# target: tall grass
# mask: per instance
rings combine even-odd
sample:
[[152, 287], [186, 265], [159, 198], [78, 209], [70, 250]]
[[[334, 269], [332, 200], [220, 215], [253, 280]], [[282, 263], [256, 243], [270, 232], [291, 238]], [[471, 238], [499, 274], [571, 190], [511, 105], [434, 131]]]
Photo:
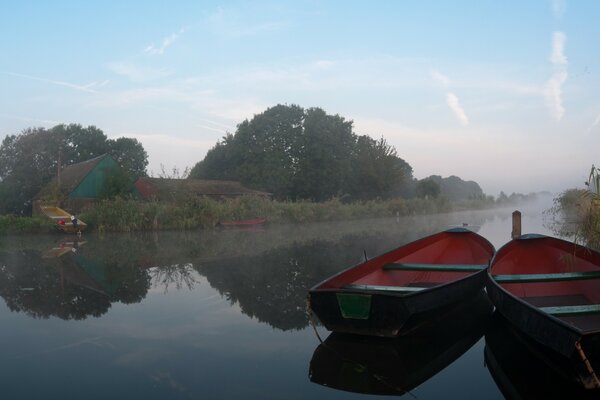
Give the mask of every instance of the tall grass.
[[6, 216], [0, 216], [0, 234], [13, 233], [40, 233], [51, 232], [57, 229], [51, 220], [46, 218], [34, 217], [23, 217], [8, 215]]
[[586, 182], [587, 189], [572, 189], [562, 192], [554, 201], [554, 206], [550, 212], [556, 216], [560, 218], [554, 221], [553, 228], [556, 233], [563, 236], [572, 236], [574, 240], [592, 248], [600, 249], [600, 171], [597, 167], [592, 166], [588, 182]]
[[[335, 221], [441, 213], [454, 210], [456, 205], [443, 198], [433, 199], [410, 199], [374, 200], [351, 203], [346, 203], [336, 198], [320, 203], [305, 201], [275, 201], [264, 197], [246, 196], [221, 201], [185, 195], [175, 197], [172, 202], [151, 202], [119, 198], [111, 200], [100, 200], [93, 208], [79, 214], [80, 219], [88, 223], [88, 229], [101, 232], [112, 231], [188, 230], [202, 228], [212, 228], [222, 221], [240, 220], [261, 217], [267, 218], [270, 223], [298, 223], [324, 221]], [[51, 221], [41, 218], [6, 217], [0, 217], [0, 232], [48, 232], [56, 229]]]
[[294, 202], [286, 201], [274, 201], [263, 197], [244, 196], [223, 201], [217, 201], [206, 198], [194, 198], [190, 197], [169, 203], [147, 202], [121, 199], [100, 201], [93, 209], [81, 214], [81, 218], [93, 229], [101, 231], [131, 231], [165, 229], [176, 229], [180, 230], [213, 227], [220, 221], [240, 220], [261, 217], [267, 218], [270, 223], [299, 223], [308, 222], [349, 220], [365, 218], [413, 215], [446, 212], [452, 209], [451, 204], [446, 199], [397, 199], [386, 201], [369, 201], [346, 204], [337, 199], [317, 203], [305, 201]]

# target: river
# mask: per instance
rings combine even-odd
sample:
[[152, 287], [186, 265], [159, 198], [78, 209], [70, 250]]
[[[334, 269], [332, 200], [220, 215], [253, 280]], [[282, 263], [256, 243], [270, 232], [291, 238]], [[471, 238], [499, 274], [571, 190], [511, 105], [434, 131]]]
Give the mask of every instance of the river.
[[[463, 224], [489, 239], [497, 249], [510, 239], [512, 210], [506, 209], [427, 216], [290, 226], [268, 226], [258, 229], [226, 229], [207, 231], [130, 234], [86, 234], [80, 239], [55, 235], [15, 236], [0, 239], [0, 355], [1, 397], [9, 399], [237, 399], [326, 399], [371, 398], [380, 378], [387, 371], [372, 373], [367, 361], [353, 362], [341, 354], [325, 355], [317, 350], [320, 343], [304, 311], [307, 290], [325, 277], [362, 260], [365, 252], [370, 257], [434, 232]], [[504, 398], [494, 376], [484, 361], [484, 330], [473, 332], [473, 339], [430, 377], [424, 371], [413, 387], [402, 387], [386, 381], [382, 385], [410, 398], [436, 399], [461, 398]], [[523, 210], [523, 232], [552, 234], [545, 225], [541, 206]], [[407, 368], [430, 364], [430, 359], [413, 359], [403, 353], [405, 349], [383, 349], [382, 357], [391, 363], [408, 363]], [[316, 327], [320, 337], [327, 338], [328, 332], [321, 326]], [[461, 347], [443, 343], [445, 349]], [[422, 357], [436, 357], [424, 350]]]

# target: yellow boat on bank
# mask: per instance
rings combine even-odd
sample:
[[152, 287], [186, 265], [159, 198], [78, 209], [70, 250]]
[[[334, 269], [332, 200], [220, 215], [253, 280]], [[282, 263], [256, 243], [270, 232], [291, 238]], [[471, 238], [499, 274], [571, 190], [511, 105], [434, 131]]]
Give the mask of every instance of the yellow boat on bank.
[[71, 218], [73, 215], [58, 207], [52, 206], [41, 206], [40, 208], [44, 215], [53, 220], [61, 231], [68, 233], [80, 233], [86, 229], [87, 225], [86, 223], [76, 218], [76, 224], [74, 224]]

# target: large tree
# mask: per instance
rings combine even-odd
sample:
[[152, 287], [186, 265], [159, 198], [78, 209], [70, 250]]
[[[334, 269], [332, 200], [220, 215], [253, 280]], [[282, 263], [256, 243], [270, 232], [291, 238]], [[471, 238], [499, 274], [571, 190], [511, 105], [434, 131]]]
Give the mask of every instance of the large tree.
[[320, 108], [304, 109], [296, 105], [278, 105], [239, 124], [235, 134], [228, 134], [207, 153], [205, 159], [195, 165], [190, 174], [190, 178], [238, 180], [253, 188], [269, 191], [279, 198], [325, 200], [335, 196], [349, 195], [353, 198], [364, 198], [385, 197], [397, 192], [404, 183], [412, 177], [412, 169], [405, 161], [398, 157], [394, 148], [386, 143], [384, 139], [377, 141], [367, 136], [358, 136], [353, 131], [353, 122], [338, 115], [329, 115]]
[[26, 214], [30, 211], [31, 199], [57, 173], [59, 157], [63, 166], [84, 161], [109, 152], [124, 168], [131, 177], [144, 175], [147, 163], [147, 155], [142, 146], [137, 140], [124, 138], [111, 140], [99, 129], [93, 126], [84, 127], [78, 124], [58, 125], [50, 129], [42, 128], [29, 128], [16, 135], [7, 135], [0, 146], [0, 213]]

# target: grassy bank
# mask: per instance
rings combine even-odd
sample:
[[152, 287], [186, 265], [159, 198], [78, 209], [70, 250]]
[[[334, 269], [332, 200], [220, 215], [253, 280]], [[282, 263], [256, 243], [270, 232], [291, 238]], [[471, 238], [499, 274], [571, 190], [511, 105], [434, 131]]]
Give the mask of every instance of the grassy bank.
[[0, 233], [45, 233], [54, 231], [55, 229], [53, 222], [46, 218], [32, 217], [24, 217], [12, 216], [0, 216]]
[[100, 202], [97, 206], [80, 216], [93, 229], [101, 231], [132, 231], [162, 229], [191, 229], [213, 227], [220, 221], [225, 221], [264, 217], [271, 223], [293, 223], [348, 220], [368, 218], [438, 213], [452, 210], [450, 203], [444, 199], [433, 199], [429, 200], [415, 199], [408, 200], [398, 199], [387, 201], [373, 201], [345, 204], [336, 199], [319, 203], [307, 202], [280, 202], [258, 197], [245, 196], [220, 202], [205, 198], [180, 201], [170, 203], [144, 202], [120, 199]]
[[[246, 196], [218, 202], [207, 198], [179, 198], [170, 203], [160, 202], [148, 202], [122, 199], [104, 200], [97, 203], [94, 208], [80, 214], [79, 217], [88, 224], [88, 229], [99, 232], [118, 231], [185, 230], [214, 227], [221, 221], [225, 221], [265, 217], [271, 223], [303, 223], [307, 222], [355, 220], [359, 219], [434, 214], [458, 210], [490, 208], [494, 205], [484, 201], [471, 200], [460, 203], [451, 203], [446, 198], [428, 199], [407, 199], [377, 200], [349, 203], [344, 203], [337, 199], [319, 203], [304, 201], [297, 202], [275, 201], [259, 197]], [[11, 217], [0, 217], [0, 233], [45, 232], [56, 230], [49, 220], [37, 218]]]
[[555, 200], [552, 212], [556, 218], [553, 224], [553, 228], [556, 233], [562, 236], [569, 236], [574, 237], [575, 241], [595, 249], [600, 249], [600, 196], [588, 190], [572, 189], [560, 194]]

